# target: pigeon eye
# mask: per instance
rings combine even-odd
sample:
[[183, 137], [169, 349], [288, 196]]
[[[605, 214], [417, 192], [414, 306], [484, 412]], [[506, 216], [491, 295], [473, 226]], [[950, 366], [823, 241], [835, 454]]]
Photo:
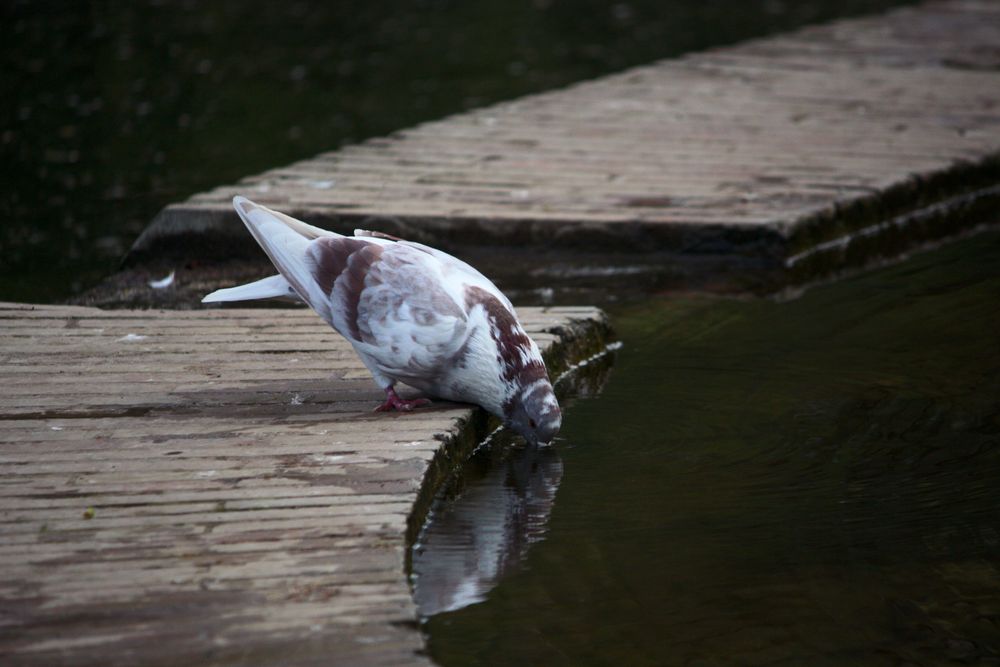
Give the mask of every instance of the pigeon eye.
[[536, 423], [533, 419], [529, 419], [529, 426], [532, 428], [536, 428]]

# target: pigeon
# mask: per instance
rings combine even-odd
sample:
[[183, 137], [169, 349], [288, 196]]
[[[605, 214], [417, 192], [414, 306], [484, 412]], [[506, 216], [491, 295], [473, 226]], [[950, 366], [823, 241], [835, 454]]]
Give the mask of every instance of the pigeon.
[[243, 222], [275, 266], [279, 274], [249, 284], [218, 290], [202, 298], [205, 303], [281, 297], [303, 301], [350, 343], [387, 397], [378, 411], [408, 411], [430, 402], [425, 399], [403, 400], [394, 389], [401, 382], [435, 398], [478, 404], [532, 444], [551, 442], [561, 426], [561, 412], [537, 345], [527, 336], [509, 300], [491, 281], [465, 262], [434, 248], [374, 231], [356, 230], [351, 237], [321, 229], [236, 195], [232, 203]]

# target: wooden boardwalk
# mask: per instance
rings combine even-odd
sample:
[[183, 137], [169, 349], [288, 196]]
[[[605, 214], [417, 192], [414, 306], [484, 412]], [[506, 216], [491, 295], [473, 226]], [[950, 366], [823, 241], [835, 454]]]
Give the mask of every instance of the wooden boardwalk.
[[236, 192], [341, 232], [362, 225], [448, 247], [515, 246], [551, 251], [592, 251], [591, 263], [618, 253], [658, 266], [663, 254], [738, 257], [785, 276], [810, 276], [997, 219], [1000, 183], [1000, 3], [987, 0], [932, 1], [879, 16], [843, 21], [639, 67], [616, 75], [450, 117], [252, 176], [167, 207], [136, 244], [132, 258], [157, 255], [186, 234], [200, 235], [208, 256], [248, 242], [228, 202]]
[[[371, 413], [382, 396], [349, 346], [308, 310], [101, 311], [93, 308], [0, 304], [0, 665], [318, 665], [427, 664], [405, 571], [407, 533], [418, 527], [435, 484], [467, 449], [478, 410], [444, 403], [406, 415]], [[597, 309], [524, 309], [521, 319], [557, 368], [590, 354], [608, 331]]]

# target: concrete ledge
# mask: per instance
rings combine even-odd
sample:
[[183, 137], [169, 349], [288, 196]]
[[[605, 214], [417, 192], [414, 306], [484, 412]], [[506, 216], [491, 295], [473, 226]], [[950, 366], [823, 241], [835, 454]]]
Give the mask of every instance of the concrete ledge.
[[[5, 664], [36, 665], [296, 664], [427, 664], [406, 574], [410, 543], [442, 478], [465, 457], [488, 424], [481, 410], [445, 402], [404, 415], [371, 413], [382, 396], [345, 340], [307, 310], [105, 311], [83, 307], [0, 304], [0, 496], [0, 578], [6, 631], [0, 637]], [[602, 347], [611, 333], [601, 312], [591, 308], [523, 309], [522, 318], [555, 373]]]
[[901, 253], [909, 247], [995, 221], [1000, 177], [1000, 10], [996, 4], [974, 0], [940, 0], [872, 17], [838, 22], [636, 68], [612, 76], [454, 116], [246, 178], [167, 207], [136, 242], [125, 264], [135, 270], [156, 262], [246, 260], [260, 255], [228, 206], [233, 194], [240, 193], [340, 233], [363, 226], [430, 243], [473, 260], [502, 283], [516, 285], [526, 266], [549, 265], [548, 283], [577, 280], [582, 269], [632, 280], [637, 271], [655, 287], [706, 286], [764, 291]]

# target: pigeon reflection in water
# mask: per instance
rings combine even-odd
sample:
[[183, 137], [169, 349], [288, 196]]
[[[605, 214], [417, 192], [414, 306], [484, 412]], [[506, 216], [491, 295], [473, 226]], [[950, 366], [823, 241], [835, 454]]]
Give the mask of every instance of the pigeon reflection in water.
[[489, 591], [506, 575], [516, 571], [527, 555], [530, 545], [543, 539], [547, 523], [563, 473], [563, 464], [554, 447], [529, 447], [513, 452], [508, 459], [494, 465], [479, 479], [469, 480], [458, 498], [436, 500], [429, 521], [413, 551], [414, 596], [420, 613], [424, 617], [455, 610], [484, 600]]

